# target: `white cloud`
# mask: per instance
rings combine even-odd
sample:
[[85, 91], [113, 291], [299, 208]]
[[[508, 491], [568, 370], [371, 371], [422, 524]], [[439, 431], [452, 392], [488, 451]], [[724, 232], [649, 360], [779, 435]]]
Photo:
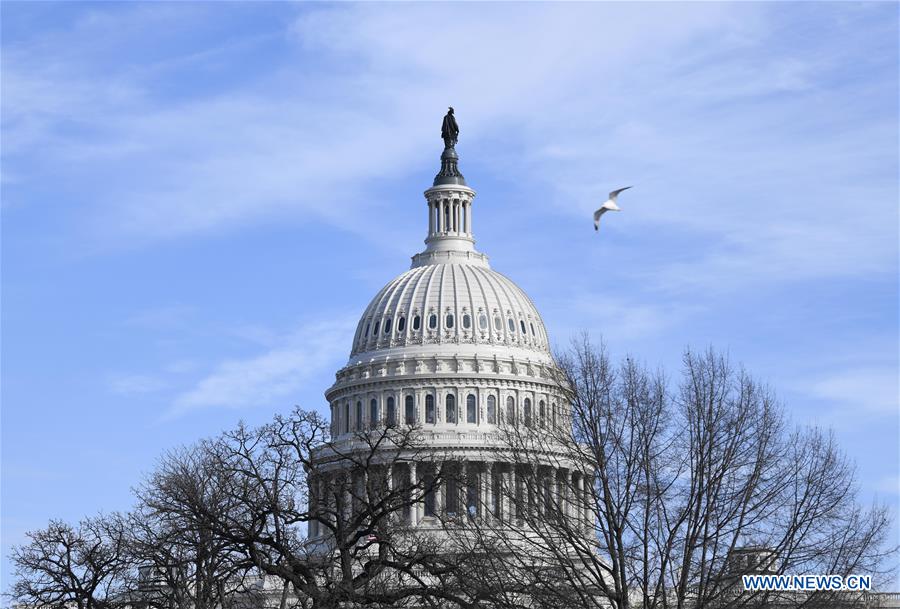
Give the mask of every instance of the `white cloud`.
[[212, 372], [195, 383], [193, 387], [178, 395], [166, 416], [170, 418], [182, 415], [189, 411], [207, 408], [242, 408], [258, 406], [294, 396], [306, 381], [330, 371], [336, 360], [347, 354], [355, 320], [348, 317], [342, 319], [306, 324], [285, 338], [281, 343], [262, 353], [242, 359], [231, 359], [218, 363]]
[[886, 367], [874, 366], [849, 368], [818, 379], [807, 384], [807, 391], [815, 397], [840, 403], [846, 407], [853, 408], [854, 413], [866, 412], [877, 415], [892, 415], [896, 417], [900, 412], [900, 378], [896, 367]]
[[130, 374], [118, 376], [112, 379], [109, 383], [109, 387], [111, 391], [118, 394], [127, 395], [146, 394], [159, 392], [167, 388], [169, 384], [164, 380], [156, 376], [141, 374]]

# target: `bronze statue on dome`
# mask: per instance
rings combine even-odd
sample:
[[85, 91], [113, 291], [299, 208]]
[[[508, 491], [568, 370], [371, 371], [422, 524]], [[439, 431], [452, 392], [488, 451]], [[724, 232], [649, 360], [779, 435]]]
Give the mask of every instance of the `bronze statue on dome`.
[[454, 111], [453, 107], [449, 107], [448, 111], [443, 120], [441, 134], [443, 140], [446, 148], [453, 148], [458, 140], [459, 128], [454, 115]]

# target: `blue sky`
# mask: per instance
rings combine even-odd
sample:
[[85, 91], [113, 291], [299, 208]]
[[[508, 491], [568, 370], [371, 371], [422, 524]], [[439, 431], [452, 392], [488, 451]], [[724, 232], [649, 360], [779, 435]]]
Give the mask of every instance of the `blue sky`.
[[[52, 517], [71, 518], [130, 506], [130, 490], [165, 450], [220, 431], [242, 419], [256, 424], [297, 404], [316, 409], [347, 355], [358, 315], [381, 286], [407, 268], [427, 229], [423, 192], [438, 169], [440, 120], [448, 104], [458, 110], [461, 169], [477, 192], [473, 225], [479, 249], [532, 296], [559, 346], [583, 328], [604, 337], [614, 355], [632, 354], [675, 374], [683, 347], [717, 346], [775, 388], [794, 421], [832, 427], [858, 468], [862, 497], [900, 505], [900, 407], [898, 397], [898, 5], [894, 3], [600, 4], [376, 4], [2, 3], [2, 499], [3, 587], [9, 581], [8, 548]], [[590, 214], [612, 188], [635, 183], [601, 233], [592, 231]]]

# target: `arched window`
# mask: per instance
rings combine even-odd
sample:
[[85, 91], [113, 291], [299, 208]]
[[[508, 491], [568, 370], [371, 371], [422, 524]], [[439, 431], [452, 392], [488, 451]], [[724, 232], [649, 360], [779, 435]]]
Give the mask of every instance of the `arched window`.
[[421, 319], [419, 315], [415, 315], [413, 319], [412, 327], [414, 331], [418, 331], [420, 329], [421, 325]]
[[[524, 320], [520, 320], [520, 326], [522, 334], [525, 335], [526, 333], [526, 329]], [[389, 319], [387, 323], [389, 323], [390, 320]]]
[[477, 421], [476, 396], [473, 394], [469, 394], [466, 399], [466, 419], [467, 423], [475, 424]]
[[532, 406], [530, 398], [525, 398], [523, 403], [524, 417], [524, 423], [526, 427], [532, 427]]
[[411, 425], [415, 423], [415, 416], [414, 399], [412, 395], [407, 395], [405, 399], [405, 422], [407, 425]]
[[386, 415], [387, 423], [386, 423], [388, 427], [392, 427], [396, 426], [397, 422], [396, 412], [395, 401], [394, 397], [387, 397], [387, 411]]
[[553, 403], [551, 407], [552, 425], [553, 429], [557, 427], [557, 407], [556, 403]]
[[513, 320], [510, 316], [510, 318], [508, 318], [508, 326], [509, 330], [511, 333], [515, 332], [515, 325]]
[[385, 320], [384, 325], [384, 334], [389, 334], [391, 329], [392, 317], [391, 319], [390, 317]]
[[453, 328], [454, 324], [454, 316], [451, 314], [447, 314], [446, 317], [445, 324], [447, 328]]
[[357, 401], [356, 406], [356, 430], [363, 430], [363, 406], [361, 401]]
[[431, 393], [425, 396], [425, 411], [426, 423], [432, 424], [436, 424], [435, 409], [435, 404], [434, 397]]
[[495, 396], [491, 395], [487, 397], [487, 420], [488, 424], [496, 424], [496, 400]]
[[371, 322], [367, 322], [366, 328], [365, 330], [364, 337], [367, 337], [369, 333], [370, 327]]
[[542, 399], [539, 403], [539, 427], [544, 428], [546, 424], [546, 404]]
[[344, 433], [349, 433], [350, 429], [350, 406], [349, 401], [345, 403], [343, 422]]
[[535, 328], [533, 322], [529, 322], [531, 329], [532, 335], [536, 336]]
[[486, 330], [488, 325], [488, 320], [486, 315], [480, 313], [479, 318], [479, 328], [482, 330]]
[[500, 317], [501, 316], [495, 316], [494, 319], [494, 327], [496, 331], [500, 331], [502, 328], [502, 321]]
[[373, 337], [377, 337], [379, 330], [379, 321], [376, 321], [374, 326]]
[[458, 422], [457, 418], [455, 402], [455, 396], [448, 394], [445, 399], [446, 422], [455, 424]]
[[428, 322], [429, 329], [433, 329], [432, 330], [437, 328], [437, 315], [433, 314], [432, 313], [429, 317]]
[[467, 313], [463, 315], [462, 320], [462, 324], [464, 329], [469, 329], [471, 326], [471, 316]]
[[397, 328], [398, 332], [402, 332], [405, 330], [406, 324], [406, 319], [405, 317], [401, 317], [398, 319], [398, 323]]
[[516, 420], [515, 411], [515, 399], [510, 395], [507, 399], [506, 423], [511, 424], [515, 424], [515, 418]]
[[377, 428], [380, 424], [380, 416], [377, 399], [372, 398], [370, 402], [369, 424], [371, 428]]

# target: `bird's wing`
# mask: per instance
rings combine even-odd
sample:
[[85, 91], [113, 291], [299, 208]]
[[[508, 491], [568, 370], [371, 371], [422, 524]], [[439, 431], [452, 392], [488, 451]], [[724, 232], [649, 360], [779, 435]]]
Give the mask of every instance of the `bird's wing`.
[[600, 219], [603, 214], [609, 210], [604, 206], [595, 211], [593, 215], [594, 219], [594, 224], [595, 230], [598, 230]]
[[624, 187], [610, 192], [609, 195], [610, 200], [615, 201], [618, 194], [628, 189], [632, 188], [632, 186], [627, 186], [629, 187]]

